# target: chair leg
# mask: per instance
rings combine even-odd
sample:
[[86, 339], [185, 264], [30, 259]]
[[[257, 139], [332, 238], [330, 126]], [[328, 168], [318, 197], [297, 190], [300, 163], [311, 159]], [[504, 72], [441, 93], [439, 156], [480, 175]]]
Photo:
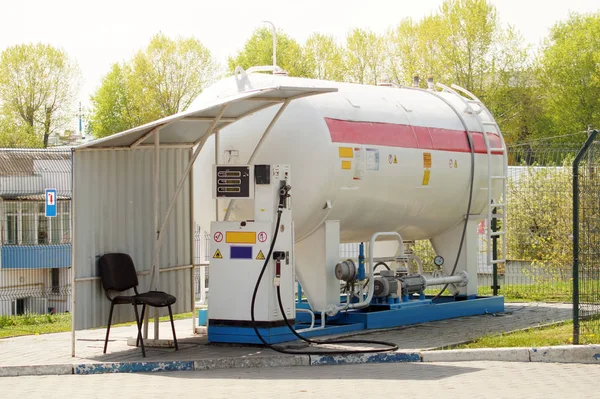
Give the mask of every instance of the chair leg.
[[178, 345], [176, 335], [173, 318], [172, 310], [170, 304], [168, 307], [171, 324], [172, 328], [173, 336], [174, 341], [175, 349], [178, 350]]
[[142, 338], [141, 340], [142, 326], [143, 320], [140, 320], [138, 313], [137, 304], [134, 303], [133, 305], [135, 313], [138, 330], [137, 340], [136, 341], [136, 345], [138, 340], [141, 342], [142, 353], [143, 357], [146, 357], [144, 343]]
[[[140, 322], [141, 326], [143, 326], [145, 313], [146, 305], [147, 304], [143, 304], [142, 309], [142, 311], [140, 317]], [[138, 347], [141, 339], [141, 337], [139, 334], [136, 340], [136, 347]]]
[[110, 330], [112, 317], [113, 314], [114, 304], [112, 301], [109, 313], [108, 325], [107, 328], [105, 341], [103, 353], [105, 354], [107, 350], [107, 347]]

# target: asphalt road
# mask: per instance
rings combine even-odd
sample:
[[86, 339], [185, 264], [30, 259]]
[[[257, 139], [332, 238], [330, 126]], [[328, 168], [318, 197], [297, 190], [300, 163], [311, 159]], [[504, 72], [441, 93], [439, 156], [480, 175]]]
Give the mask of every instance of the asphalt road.
[[246, 369], [233, 369], [187, 372], [170, 372], [139, 374], [109, 374], [25, 377], [5, 377], [0, 379], [0, 398], [108, 398], [112, 399], [129, 398], [292, 398], [433, 398], [437, 399], [448, 398], [600, 398], [600, 367], [596, 365], [492, 362], [464, 362], [460, 363], [410, 363]]

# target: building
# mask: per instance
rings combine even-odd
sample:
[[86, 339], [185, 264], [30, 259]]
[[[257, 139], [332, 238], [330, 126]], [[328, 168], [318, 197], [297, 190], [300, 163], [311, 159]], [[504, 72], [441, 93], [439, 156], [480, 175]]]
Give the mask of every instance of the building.
[[[0, 149], [0, 315], [15, 315], [27, 313], [67, 312], [70, 308], [71, 276], [71, 150], [46, 150]], [[46, 217], [45, 208], [45, 189], [56, 189], [57, 217]]]

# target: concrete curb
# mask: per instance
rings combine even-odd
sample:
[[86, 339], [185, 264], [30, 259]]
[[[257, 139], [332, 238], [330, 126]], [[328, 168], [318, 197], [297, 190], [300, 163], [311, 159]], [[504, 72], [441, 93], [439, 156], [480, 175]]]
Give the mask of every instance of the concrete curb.
[[576, 346], [566, 345], [564, 346], [559, 346], [532, 348], [529, 349], [530, 361], [535, 362], [573, 363], [600, 364], [600, 345], [594, 345]]
[[529, 348], [487, 348], [485, 349], [473, 349], [447, 350], [427, 351], [421, 352], [422, 362], [447, 362], [470, 361], [498, 361], [521, 362], [529, 362]]
[[600, 345], [570, 346], [562, 346], [531, 348], [496, 348], [449, 350], [410, 352], [389, 352], [366, 354], [334, 355], [303, 355], [283, 356], [279, 355], [250, 357], [201, 359], [193, 361], [137, 362], [69, 364], [18, 366], [0, 366], [0, 377], [81, 374], [122, 373], [184, 371], [241, 368], [285, 367], [379, 363], [422, 362], [504, 361], [513, 362], [540, 362], [600, 364]]
[[540, 362], [600, 364], [600, 345], [586, 345], [582, 346], [568, 345], [563, 346], [557, 346], [533, 348], [493, 348], [471, 349], [451, 350], [425, 351], [421, 352], [422, 362], [447, 362], [470, 361], [498, 361], [521, 362]]
[[23, 376], [59, 375], [64, 375], [73, 374], [73, 366], [69, 364], [58, 364], [56, 365], [38, 365], [16, 366], [0, 366], [0, 377]]

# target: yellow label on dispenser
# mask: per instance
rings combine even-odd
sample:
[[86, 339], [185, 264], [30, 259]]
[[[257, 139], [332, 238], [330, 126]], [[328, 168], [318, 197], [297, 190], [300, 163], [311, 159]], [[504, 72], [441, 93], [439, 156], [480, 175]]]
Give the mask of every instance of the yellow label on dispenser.
[[230, 231], [226, 231], [226, 243], [243, 244], [256, 244], [256, 232], [250, 232], [238, 231], [234, 232]]
[[223, 257], [219, 249], [217, 249], [214, 254], [213, 257], [213, 259], [223, 259]]
[[342, 158], [353, 158], [353, 149], [350, 147], [339, 147], [339, 157]]
[[351, 161], [344, 161], [346, 160], [342, 161], [341, 166], [342, 169], [349, 170], [351, 169], [352, 163]]
[[425, 172], [424, 173], [422, 183], [424, 186], [429, 184], [430, 176], [430, 171], [431, 170], [427, 169], [423, 171]]
[[265, 258], [263, 253], [261, 249], [256, 257], [256, 260], [264, 260]]

